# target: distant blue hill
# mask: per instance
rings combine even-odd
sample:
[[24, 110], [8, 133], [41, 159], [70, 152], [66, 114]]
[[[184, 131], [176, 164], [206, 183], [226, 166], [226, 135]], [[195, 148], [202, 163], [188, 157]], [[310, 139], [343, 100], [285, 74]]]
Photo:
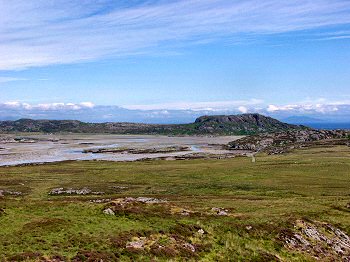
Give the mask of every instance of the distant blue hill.
[[290, 124], [303, 125], [318, 129], [329, 129], [327, 130], [336, 129], [350, 129], [350, 121], [348, 122], [334, 122], [327, 120], [304, 116], [292, 116], [282, 120], [282, 121]]
[[345, 129], [350, 130], [350, 122], [348, 123], [334, 123], [323, 122], [319, 123], [306, 123], [302, 124], [313, 128], [320, 129], [325, 129], [329, 130], [336, 129]]
[[282, 121], [286, 123], [293, 124], [297, 124], [314, 123], [321, 123], [325, 122], [324, 120], [316, 118], [305, 116], [290, 116], [292, 117], [288, 117], [281, 120]]

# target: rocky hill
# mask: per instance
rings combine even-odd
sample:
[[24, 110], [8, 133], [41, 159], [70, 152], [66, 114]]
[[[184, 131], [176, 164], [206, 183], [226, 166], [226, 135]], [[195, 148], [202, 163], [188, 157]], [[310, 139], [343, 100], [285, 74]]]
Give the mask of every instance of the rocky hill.
[[306, 127], [288, 124], [279, 121], [275, 119], [258, 114], [244, 114], [240, 115], [232, 115], [204, 116], [197, 118], [194, 123], [186, 124], [161, 125], [157, 124], [127, 123], [115, 123], [111, 122], [103, 123], [86, 123], [74, 120], [40, 120], [22, 119], [14, 121], [0, 121], [0, 132], [39, 132], [52, 133], [63, 132], [86, 133], [102, 133], [125, 134], [154, 134], [177, 135], [239, 135], [263, 133], [292, 130], [300, 130], [307, 129]]
[[228, 132], [235, 131], [233, 132], [254, 133], [260, 133], [280, 131], [288, 130], [293, 129], [305, 129], [305, 127], [284, 123], [273, 118], [258, 114], [243, 114], [239, 115], [229, 115], [207, 116], [198, 117], [194, 123], [198, 125], [198, 129], [207, 132], [215, 131], [220, 130], [224, 132]]

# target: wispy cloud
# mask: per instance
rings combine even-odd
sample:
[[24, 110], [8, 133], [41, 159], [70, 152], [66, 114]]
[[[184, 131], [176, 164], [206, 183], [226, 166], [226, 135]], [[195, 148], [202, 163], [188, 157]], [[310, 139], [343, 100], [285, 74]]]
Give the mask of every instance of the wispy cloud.
[[108, 57], [114, 57], [146, 52], [175, 45], [179, 46], [189, 43], [197, 43], [226, 38], [239, 40], [249, 36], [283, 33], [329, 26], [350, 24], [350, 2], [346, 0], [317, 0], [313, 1], [295, 0], [286, 1], [274, 0], [224, 0], [130, 1], [101, 0], [95, 1], [74, 1], [68, 0], [54, 1], [38, 0], [34, 1], [18, 0], [9, 1], [5, 0], [0, 0], [0, 70], [20, 69], [37, 66], [85, 61]]
[[350, 37], [350, 30], [337, 30], [335, 31], [327, 32], [319, 35], [315, 38], [322, 41], [335, 40], [349, 39]]
[[350, 34], [348, 35], [343, 35], [333, 36], [321, 38], [320, 40], [339, 40], [346, 39], [350, 39]]
[[23, 78], [7, 77], [1, 77], [0, 75], [0, 83], [4, 83], [16, 81], [23, 81], [28, 79]]

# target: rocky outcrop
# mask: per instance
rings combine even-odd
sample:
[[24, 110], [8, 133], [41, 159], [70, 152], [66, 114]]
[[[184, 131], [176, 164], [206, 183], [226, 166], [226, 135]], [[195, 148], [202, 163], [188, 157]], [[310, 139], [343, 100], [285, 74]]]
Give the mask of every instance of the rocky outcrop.
[[141, 158], [134, 161], [150, 161], [165, 160], [169, 161], [178, 160], [183, 160], [204, 159], [222, 159], [233, 158], [240, 155], [243, 155], [247, 152], [239, 152], [239, 153], [232, 151], [232, 153], [222, 153], [218, 154], [203, 152], [194, 153], [190, 153], [183, 155], [168, 156], [152, 157]]
[[286, 229], [281, 232], [279, 237], [286, 247], [292, 250], [296, 250], [307, 254], [318, 260], [325, 261], [350, 261], [350, 237], [343, 231], [330, 224], [314, 221], [297, 220], [294, 224], [294, 229]]
[[229, 212], [228, 210], [223, 208], [214, 207], [210, 210], [216, 215], [221, 216], [228, 216], [228, 212]]
[[110, 239], [115, 248], [120, 248], [129, 253], [142, 254], [154, 257], [162, 257], [161, 261], [197, 261], [206, 252], [210, 252], [211, 245], [209, 241], [213, 236], [198, 225], [176, 223], [176, 225], [168, 230], [154, 231], [145, 232], [142, 234], [136, 234], [132, 231], [123, 233]]
[[62, 188], [55, 188], [51, 190], [49, 194], [52, 195], [90, 195], [88, 194], [96, 195], [100, 195], [105, 193], [103, 192], [95, 192], [88, 188], [85, 187], [81, 189], [74, 189], [70, 188], [66, 189]]
[[247, 150], [253, 152], [265, 152], [269, 154], [277, 154], [286, 152], [292, 149], [298, 148], [305, 147], [319, 143], [330, 144], [348, 144], [350, 141], [348, 138], [348, 132], [341, 130], [315, 130], [309, 129], [307, 130], [293, 130], [281, 132], [248, 136], [229, 143], [227, 146], [228, 149], [233, 150]]
[[[111, 215], [117, 215], [144, 214], [148, 214], [152, 216], [191, 216], [195, 217], [208, 216], [235, 216], [238, 215], [233, 213], [234, 209], [230, 208], [214, 207], [208, 210], [193, 210], [183, 206], [179, 206], [173, 202], [163, 199], [154, 198], [150, 197], [125, 197], [111, 200], [104, 208], [102, 211], [104, 214]], [[104, 203], [95, 201], [92, 203]]]
[[140, 154], [146, 154], [167, 153], [176, 152], [189, 151], [191, 147], [185, 146], [171, 146], [169, 147], [164, 147], [144, 148], [123, 148], [119, 147], [113, 148], [108, 147], [106, 148], [92, 148], [83, 150], [83, 153], [119, 153]]
[[0, 197], [8, 195], [13, 196], [21, 196], [22, 194], [22, 192], [14, 191], [3, 189], [1, 189], [0, 192]]

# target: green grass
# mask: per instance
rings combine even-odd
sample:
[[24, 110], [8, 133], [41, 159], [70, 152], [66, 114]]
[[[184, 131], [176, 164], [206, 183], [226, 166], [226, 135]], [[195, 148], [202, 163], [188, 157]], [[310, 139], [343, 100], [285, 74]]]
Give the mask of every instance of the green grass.
[[[263, 155], [257, 156], [255, 164], [248, 158], [240, 158], [217, 160], [166, 161], [122, 163], [87, 161], [78, 162], [74, 161], [36, 166], [16, 167], [0, 167], [0, 189], [24, 192], [23, 196], [18, 197], [10, 196], [0, 197], [0, 205], [5, 211], [0, 217], [0, 260], [38, 260], [39, 255], [47, 259], [57, 256], [70, 260], [77, 256], [82, 260], [86, 259], [89, 252], [91, 261], [101, 258], [105, 261], [120, 260], [157, 261], [168, 260], [167, 254], [157, 254], [146, 252], [132, 252], [115, 243], [126, 236], [148, 236], [152, 234], [176, 234], [194, 243], [196, 239], [179, 230], [178, 225], [198, 226], [208, 232], [203, 242], [203, 247], [194, 257], [187, 254], [172, 258], [173, 260], [234, 261], [270, 261], [273, 255], [284, 261], [298, 261], [313, 260], [307, 254], [287, 249], [278, 239], [281, 230], [291, 227], [296, 219], [308, 219], [330, 223], [350, 234], [350, 210], [345, 207], [350, 201], [350, 147], [316, 148], [301, 150], [285, 155], [269, 156]], [[89, 203], [89, 199], [127, 197], [150, 196], [169, 200], [173, 205], [204, 213], [214, 207], [228, 208], [233, 216], [225, 217], [198, 215], [188, 217], [158, 213], [129, 213], [113, 216], [102, 214], [106, 203]], [[53, 187], [89, 188], [107, 193], [102, 196], [52, 196], [48, 194]], [[127, 189], [117, 190], [112, 186], [127, 186]], [[168, 238], [164, 237], [158, 241], [168, 242]], [[246, 226], [251, 226], [252, 230], [247, 230]]]

